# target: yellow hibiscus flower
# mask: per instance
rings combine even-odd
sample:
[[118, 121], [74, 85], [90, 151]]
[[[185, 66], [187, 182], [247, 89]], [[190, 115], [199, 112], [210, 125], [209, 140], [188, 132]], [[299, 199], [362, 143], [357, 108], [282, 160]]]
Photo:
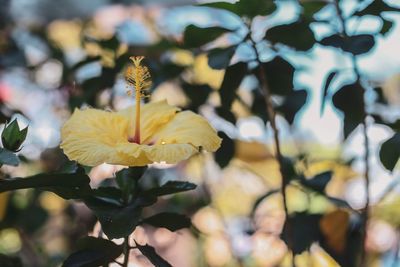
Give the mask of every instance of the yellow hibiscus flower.
[[190, 111], [181, 112], [178, 108], [168, 105], [166, 101], [157, 102], [141, 105], [140, 98], [144, 95], [144, 91], [150, 86], [148, 69], [140, 64], [143, 57], [135, 57], [131, 58], [135, 66], [127, 71], [127, 82], [134, 87], [136, 96], [136, 106], [117, 112], [111, 112], [90, 108], [82, 110], [76, 109], [71, 117], [63, 126], [61, 132], [61, 147], [70, 160], [74, 160], [83, 165], [94, 166], [104, 163], [133, 166], [141, 166], [156, 162], [176, 163], [186, 159], [203, 149], [213, 152], [219, 148], [221, 141], [216, 132], [204, 118]]

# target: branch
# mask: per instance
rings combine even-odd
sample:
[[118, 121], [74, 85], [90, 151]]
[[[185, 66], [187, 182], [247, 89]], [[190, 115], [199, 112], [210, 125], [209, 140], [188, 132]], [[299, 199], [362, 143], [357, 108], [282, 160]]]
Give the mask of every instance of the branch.
[[[259, 67], [259, 79], [262, 89], [264, 93], [264, 97], [266, 105], [266, 109], [270, 124], [273, 130], [275, 153], [275, 157], [278, 162], [281, 176], [281, 192], [283, 199], [283, 203], [285, 215], [285, 223], [287, 234], [287, 244], [289, 249], [292, 250], [293, 245], [292, 234], [292, 230], [288, 220], [289, 216], [287, 202], [286, 187], [290, 181], [286, 175], [284, 169], [284, 158], [281, 152], [279, 134], [279, 130], [276, 124], [276, 113], [273, 106], [270, 89], [269, 90], [264, 68], [260, 59], [260, 56], [257, 49], [255, 41], [254, 41], [249, 34], [249, 39], [253, 46], [256, 55], [256, 59], [258, 63]], [[293, 254], [291, 265], [295, 267], [294, 255]]]
[[[365, 246], [367, 230], [367, 225], [369, 217], [370, 193], [370, 175], [369, 177], [370, 169], [369, 159], [370, 157], [369, 144], [368, 131], [368, 127], [367, 123], [368, 113], [366, 109], [366, 104], [364, 100], [363, 120], [362, 123], [363, 127], [364, 145], [365, 152], [364, 156], [365, 168], [364, 172], [365, 186], [366, 197], [365, 202], [365, 206], [361, 214], [362, 218], [362, 232], [361, 253], [360, 266], [366, 266], [366, 255]], [[338, 0], [335, 0], [334, 2], [337, 14], [340, 21], [342, 30], [342, 34], [348, 39], [348, 35], [346, 29], [345, 20], [341, 11]], [[358, 82], [361, 80], [361, 75], [357, 65], [357, 60], [356, 56], [352, 53], [352, 66]]]

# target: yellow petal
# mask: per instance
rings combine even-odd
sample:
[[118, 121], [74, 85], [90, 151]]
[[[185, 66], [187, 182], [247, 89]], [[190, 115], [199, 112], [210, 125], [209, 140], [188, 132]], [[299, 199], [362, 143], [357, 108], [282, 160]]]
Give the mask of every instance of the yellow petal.
[[220, 146], [221, 140], [205, 119], [200, 116], [188, 111], [176, 114], [178, 109], [170, 106], [165, 101], [144, 105], [141, 120], [143, 120], [142, 135], [145, 136], [144, 144], [128, 143], [128, 137], [130, 118], [134, 118], [133, 109], [127, 109], [118, 113], [101, 111], [96, 109], [76, 110], [72, 116], [64, 125], [61, 132], [62, 141], [61, 146], [68, 158], [89, 166], [94, 166], [104, 163], [132, 166], [141, 166], [156, 162], [176, 163], [186, 159], [199, 151], [199, 147], [203, 147], [209, 151], [214, 151]]
[[194, 154], [198, 152], [196, 148], [189, 144], [176, 144], [142, 145], [134, 144], [128, 143], [130, 144], [120, 144], [117, 148], [121, 158], [124, 160], [123, 165], [136, 166], [140, 166], [155, 162], [165, 162], [171, 164], [177, 163], [183, 160], [187, 159]]
[[112, 164], [120, 164], [121, 159], [115, 147], [118, 143], [127, 142], [127, 133], [128, 121], [122, 116], [114, 113], [93, 109], [80, 110], [76, 109], [71, 117], [64, 125], [61, 131], [61, 136], [62, 142], [60, 146], [69, 159], [74, 160], [82, 164], [89, 166], [95, 166], [106, 162]]
[[[141, 127], [141, 138], [143, 143], [146, 143], [151, 136], [161, 127], [172, 119], [179, 110], [179, 108], [168, 105], [167, 100], [146, 104], [141, 106], [141, 121], [140, 119]], [[134, 132], [135, 118], [135, 107], [130, 107], [118, 112], [118, 113], [126, 118], [129, 122], [129, 133], [132, 137]]]
[[153, 137], [156, 142], [156, 144], [160, 144], [164, 142], [168, 144], [190, 144], [196, 147], [202, 147], [207, 151], [212, 152], [216, 151], [219, 147], [222, 140], [218, 136], [216, 132], [204, 118], [190, 111], [185, 111], [179, 113], [163, 128], [158, 132]]

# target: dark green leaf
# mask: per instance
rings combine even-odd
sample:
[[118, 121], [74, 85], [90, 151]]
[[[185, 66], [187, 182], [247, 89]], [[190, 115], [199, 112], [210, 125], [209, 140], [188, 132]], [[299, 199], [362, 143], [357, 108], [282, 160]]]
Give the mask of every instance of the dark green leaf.
[[219, 92], [221, 98], [222, 104], [226, 109], [230, 110], [231, 106], [236, 95], [236, 92], [247, 73], [247, 63], [240, 62], [233, 65], [229, 66], [226, 70], [221, 86]]
[[184, 32], [184, 44], [186, 47], [193, 48], [199, 47], [213, 41], [219, 37], [223, 34], [229, 32], [231, 32], [231, 30], [225, 28], [219, 27], [206, 27], [204, 28], [198, 27], [194, 25], [190, 25], [188, 26], [187, 26]]
[[334, 78], [339, 72], [335, 70], [331, 72], [330, 72], [326, 80], [325, 79], [325, 84], [323, 90], [321, 104], [321, 114], [323, 113], [326, 101], [326, 98], [328, 94], [329, 87]]
[[291, 158], [287, 157], [282, 157], [281, 161], [282, 165], [281, 167], [282, 169], [282, 173], [285, 179], [286, 184], [289, 184], [293, 179], [297, 178], [297, 173], [295, 169], [293, 160]]
[[380, 34], [385, 35], [388, 33], [393, 26], [394, 23], [392, 21], [382, 18], [382, 24], [383, 22], [380, 32]]
[[138, 181], [139, 181], [144, 174], [147, 169], [147, 167], [130, 167], [128, 168], [122, 169], [122, 170], [116, 173], [116, 181], [118, 186], [122, 191], [122, 195], [124, 199], [129, 198], [129, 195], [136, 189]]
[[262, 65], [267, 80], [267, 84], [269, 89], [272, 94], [282, 95], [284, 96], [290, 94], [293, 90], [293, 84], [294, 74], [295, 68], [287, 61], [281, 57], [277, 56], [271, 61], [267, 62]]
[[257, 0], [240, 0], [240, 1], [236, 3], [238, 7], [238, 11], [240, 16], [245, 16], [250, 18], [254, 18], [256, 16], [261, 15], [259, 16], [264, 16], [268, 15], [272, 13], [276, 10], [276, 5], [273, 1]]
[[205, 6], [220, 9], [226, 10], [233, 13], [238, 14], [236, 15], [252, 18], [258, 15], [265, 16], [272, 13], [276, 10], [276, 5], [273, 1], [257, 0], [241, 0], [235, 3], [219, 2], [215, 2], [203, 4], [200, 6]]
[[90, 36], [84, 36], [84, 41], [91, 42], [93, 42], [99, 44], [102, 48], [107, 49], [114, 51], [116, 51], [118, 48], [120, 44], [120, 42], [117, 37], [116, 35], [115, 35], [108, 39], [97, 39]]
[[379, 103], [380, 104], [386, 105], [388, 104], [387, 97], [386, 97], [384, 92], [383, 91], [382, 87], [376, 87], [374, 88], [373, 89], [374, 93], [376, 94], [376, 98], [375, 102]]
[[200, 6], [210, 7], [212, 8], [221, 9], [237, 14], [239, 14], [238, 6], [236, 3], [220, 2], [213, 2], [209, 3], [201, 4]]
[[347, 138], [350, 133], [363, 121], [364, 117], [364, 90], [362, 86], [358, 83], [354, 83], [346, 85], [341, 88], [333, 95], [332, 99], [334, 106], [343, 112], [344, 116], [344, 122], [343, 127], [344, 137]]
[[123, 247], [117, 245], [111, 241], [105, 239], [92, 237], [86, 237], [78, 241], [77, 247], [77, 251], [70, 255], [64, 262], [62, 266], [65, 267], [93, 267], [107, 265], [113, 261], [123, 253]]
[[222, 131], [218, 132], [218, 134], [221, 139], [222, 137], [222, 141], [221, 146], [215, 153], [215, 159], [219, 166], [222, 168], [226, 167], [229, 163], [233, 157], [235, 152], [235, 144], [233, 140], [227, 135], [223, 132]]
[[287, 121], [291, 124], [293, 124], [294, 120], [295, 117], [298, 111], [303, 107], [307, 100], [307, 91], [305, 90], [297, 90], [290, 93], [290, 94], [286, 96], [284, 102], [280, 106], [276, 108], [276, 110], [282, 113]]
[[226, 107], [218, 107], [215, 109], [217, 114], [224, 119], [229, 122], [235, 125], [236, 123], [236, 118], [232, 111]]
[[144, 219], [143, 218], [142, 223], [148, 224], [153, 226], [156, 227], [163, 227], [171, 231], [176, 231], [181, 229], [190, 227], [191, 225], [191, 220], [187, 216], [175, 213], [167, 212], [163, 212]]
[[316, 41], [313, 33], [308, 22], [304, 20], [300, 20], [290, 24], [276, 26], [267, 30], [265, 37], [265, 39], [274, 44], [278, 43], [286, 45], [300, 51], [306, 51], [312, 48]]
[[251, 91], [253, 96], [253, 104], [252, 102], [251, 109], [252, 113], [260, 117], [265, 123], [269, 121], [268, 113], [267, 113], [265, 101], [265, 96], [263, 95], [261, 90], [256, 89]]
[[193, 190], [197, 187], [195, 184], [189, 182], [177, 181], [168, 181], [168, 182], [160, 187], [153, 188], [143, 192], [146, 195], [152, 195], [157, 197], [160, 196], [178, 193]]
[[337, 206], [337, 207], [344, 208], [348, 209], [353, 210], [353, 209], [345, 200], [333, 197], [327, 196], [326, 196], [328, 200]]
[[389, 127], [396, 132], [400, 132], [400, 119], [398, 119], [394, 121], [387, 121], [386, 118], [385, 120], [381, 114], [371, 114], [371, 115], [374, 119], [375, 123], [385, 125]]
[[20, 161], [17, 155], [11, 151], [8, 150], [3, 148], [0, 148], [0, 166], [4, 164], [14, 166], [18, 166], [20, 162]]
[[283, 240], [288, 244], [288, 240], [291, 240], [293, 253], [296, 255], [301, 253], [309, 249], [312, 244], [319, 241], [322, 237], [322, 233], [320, 231], [319, 223], [322, 216], [323, 215], [319, 214], [295, 213], [290, 215], [286, 222], [282, 235]]
[[355, 12], [353, 15], [356, 16], [372, 15], [377, 16], [381, 16], [381, 14], [382, 12], [393, 11], [395, 12], [400, 10], [399, 8], [392, 7], [389, 5], [384, 2], [386, 1], [380, 0], [372, 0], [370, 4], [363, 9]]
[[24, 141], [27, 135], [28, 129], [28, 127], [25, 127], [25, 128], [21, 130], [16, 119], [14, 119], [11, 123], [7, 124], [3, 130], [1, 137], [4, 148], [14, 152], [18, 151], [21, 145]]
[[303, 9], [303, 12], [302, 12], [304, 16], [310, 19], [319, 11], [328, 4], [328, 2], [321, 0], [311, 0], [309, 1], [305, 1], [301, 2], [301, 5]]
[[126, 205], [111, 202], [107, 199], [92, 197], [88, 197], [84, 199], [85, 204], [93, 211], [99, 220], [103, 230], [109, 239], [122, 238], [130, 235], [135, 229], [139, 222], [143, 207], [148, 206], [155, 203], [156, 199], [148, 196], [139, 196], [130, 203]]
[[143, 255], [156, 267], [171, 267], [173, 266], [156, 253], [155, 248], [147, 244], [143, 246], [136, 243], [137, 248], [138, 248]]
[[217, 48], [210, 51], [208, 55], [208, 63], [211, 68], [216, 69], [226, 69], [229, 65], [231, 59], [235, 53], [237, 46], [230, 46], [232, 47], [222, 48]]
[[121, 190], [119, 188], [108, 186], [102, 186], [100, 187], [92, 190], [91, 195], [96, 197], [99, 198], [103, 198], [112, 200], [120, 202], [123, 198], [123, 194]]
[[51, 191], [55, 193], [60, 195], [62, 197], [66, 197], [58, 190], [63, 190], [67, 191], [70, 190], [76, 192], [72, 190], [77, 190], [77, 191], [90, 189], [89, 184], [90, 180], [88, 176], [84, 174], [78, 174], [40, 174], [24, 178], [20, 178], [4, 179], [0, 180], [0, 193], [7, 191], [20, 189], [35, 188]]
[[84, 66], [90, 63], [91, 63], [102, 60], [101, 59], [101, 56], [89, 56], [85, 58], [71, 67], [72, 72], [73, 71], [79, 69], [79, 68]]
[[209, 85], [205, 84], [197, 85], [184, 82], [182, 85], [183, 90], [187, 96], [190, 102], [188, 109], [192, 110], [197, 112], [200, 106], [206, 103], [207, 99], [208, 99], [209, 95], [213, 90]]
[[324, 194], [325, 189], [327, 184], [328, 184], [332, 177], [332, 173], [331, 171], [327, 171], [316, 175], [316, 176], [310, 179], [307, 179], [303, 177], [302, 176], [301, 182], [303, 185], [316, 191], [320, 193]]
[[17, 257], [9, 256], [2, 254], [0, 254], [0, 266], [3, 267], [23, 267], [21, 259], [20, 259]]
[[374, 47], [375, 43], [374, 36], [367, 34], [362, 34], [346, 37], [339, 34], [336, 34], [323, 38], [319, 43], [325, 46], [330, 46], [342, 49], [343, 51], [351, 53], [357, 55], [363, 54], [368, 52]]
[[396, 165], [399, 159], [400, 155], [400, 133], [395, 133], [392, 137], [387, 140], [382, 144], [379, 152], [380, 160], [383, 165], [387, 170], [392, 171]]

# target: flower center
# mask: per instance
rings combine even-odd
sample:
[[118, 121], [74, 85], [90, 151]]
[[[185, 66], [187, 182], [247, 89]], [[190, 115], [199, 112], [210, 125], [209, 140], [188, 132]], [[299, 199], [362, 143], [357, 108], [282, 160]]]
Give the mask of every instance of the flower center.
[[133, 90], [127, 90], [129, 95], [133, 91], [135, 94], [135, 104], [136, 102], [135, 111], [135, 124], [133, 125], [134, 129], [134, 136], [128, 135], [128, 141], [134, 143], [141, 144], [140, 129], [140, 106], [142, 97], [147, 97], [145, 91], [151, 87], [151, 77], [147, 67], [146, 66], [142, 66], [141, 61], [145, 58], [142, 56], [138, 56], [134, 57], [130, 57], [130, 59], [133, 63], [133, 66], [129, 66], [126, 71], [125, 78], [128, 84], [133, 87]]

